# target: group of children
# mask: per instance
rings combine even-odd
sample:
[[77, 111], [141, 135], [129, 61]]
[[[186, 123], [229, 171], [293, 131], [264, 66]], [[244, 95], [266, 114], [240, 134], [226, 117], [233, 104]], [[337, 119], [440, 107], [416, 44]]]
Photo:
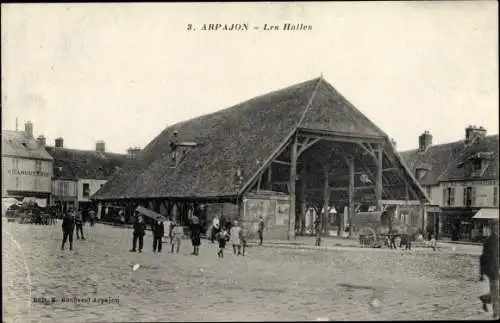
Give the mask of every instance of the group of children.
[[239, 225], [238, 221], [234, 221], [234, 225], [230, 229], [227, 227], [221, 229], [216, 235], [216, 239], [219, 244], [219, 249], [217, 254], [218, 258], [224, 258], [224, 250], [228, 241], [232, 245], [234, 254], [239, 256], [240, 255], [244, 256], [246, 247], [246, 241], [243, 230]]

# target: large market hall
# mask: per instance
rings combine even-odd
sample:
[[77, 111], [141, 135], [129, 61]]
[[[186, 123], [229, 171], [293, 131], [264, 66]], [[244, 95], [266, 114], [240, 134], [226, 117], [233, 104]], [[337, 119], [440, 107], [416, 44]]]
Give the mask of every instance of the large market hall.
[[[208, 226], [212, 217], [218, 215], [230, 220], [238, 219], [252, 231], [261, 215], [265, 219], [267, 236], [279, 239], [293, 239], [297, 233], [305, 232], [307, 209], [314, 208], [325, 215], [321, 219], [323, 230], [328, 226], [328, 211], [332, 205], [340, 212], [334, 221], [340, 231], [349, 225], [351, 234], [364, 226], [355, 220], [359, 210], [383, 211], [394, 205], [412, 210], [404, 222], [425, 231], [426, 219], [425, 205], [429, 198], [398, 154], [390, 137], [366, 117], [323, 78], [323, 76], [256, 97], [226, 109], [169, 126], [164, 130], [131, 160], [93, 196], [103, 206], [120, 205], [126, 208], [127, 218], [131, 217], [135, 208], [140, 205], [174, 218], [182, 224], [186, 224], [191, 213], [203, 210], [202, 221]], [[400, 214], [392, 213], [400, 219]]]

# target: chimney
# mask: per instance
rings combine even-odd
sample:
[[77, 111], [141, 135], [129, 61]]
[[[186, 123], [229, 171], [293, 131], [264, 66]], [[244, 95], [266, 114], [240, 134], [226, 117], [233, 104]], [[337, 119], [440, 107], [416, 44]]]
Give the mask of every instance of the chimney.
[[57, 148], [61, 148], [65, 147], [63, 145], [63, 138], [61, 137], [59, 137], [55, 139], [55, 147]]
[[138, 147], [131, 147], [127, 149], [127, 153], [129, 156], [133, 156], [137, 154], [141, 149]]
[[46, 138], [42, 135], [41, 135], [37, 138], [37, 142], [39, 146], [44, 147], [46, 146]]
[[425, 152], [432, 144], [432, 136], [429, 131], [425, 130], [424, 133], [419, 136], [419, 151], [421, 152]]
[[100, 140], [96, 142], [96, 152], [105, 153], [105, 142], [101, 140]]
[[465, 142], [467, 143], [471, 143], [474, 139], [479, 138], [484, 138], [486, 135], [486, 129], [481, 126], [482, 127], [480, 127], [469, 125], [465, 130]]
[[27, 121], [25, 124], [25, 132], [27, 136], [32, 137], [33, 137], [33, 123], [31, 121]]

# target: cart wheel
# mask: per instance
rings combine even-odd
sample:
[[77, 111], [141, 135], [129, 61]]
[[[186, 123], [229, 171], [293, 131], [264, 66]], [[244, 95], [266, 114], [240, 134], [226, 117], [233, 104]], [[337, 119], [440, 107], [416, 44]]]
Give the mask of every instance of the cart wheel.
[[373, 247], [375, 246], [377, 237], [375, 232], [372, 228], [364, 227], [366, 228], [362, 228], [359, 232], [360, 240], [362, 247]]

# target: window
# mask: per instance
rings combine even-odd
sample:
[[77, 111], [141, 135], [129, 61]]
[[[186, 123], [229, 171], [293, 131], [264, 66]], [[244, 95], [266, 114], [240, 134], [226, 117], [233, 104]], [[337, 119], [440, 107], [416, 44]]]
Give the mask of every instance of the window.
[[430, 198], [431, 196], [431, 188], [432, 187], [428, 186], [426, 188], [426, 193]]
[[35, 162], [35, 171], [40, 172], [42, 171], [42, 161], [38, 160], [36, 161]]
[[479, 158], [475, 158], [473, 161], [473, 170], [476, 171], [480, 171], [482, 167], [482, 160]]
[[15, 187], [18, 188], [20, 187], [20, 179], [21, 178], [17, 177], [15, 179]]
[[60, 181], [58, 183], [57, 191], [57, 195], [63, 195], [64, 189], [64, 183]]
[[443, 205], [446, 206], [451, 206], [455, 204], [455, 192], [454, 187], [443, 188]]
[[88, 183], [83, 183], [83, 188], [82, 190], [84, 199], [85, 198], [89, 198], [90, 194], [90, 188]]
[[499, 203], [499, 193], [498, 186], [494, 186], [496, 187], [493, 187], [493, 206], [497, 207]]
[[100, 188], [102, 188], [104, 185], [105, 184], [100, 184]]
[[64, 196], [68, 196], [69, 194], [69, 183], [65, 181], [64, 183], [63, 181], [63, 194]]
[[474, 205], [475, 203], [475, 188], [473, 187], [464, 187], [464, 197], [463, 205], [469, 207]]
[[13, 160], [13, 167], [14, 169], [18, 169], [19, 167], [19, 160], [15, 158]]

